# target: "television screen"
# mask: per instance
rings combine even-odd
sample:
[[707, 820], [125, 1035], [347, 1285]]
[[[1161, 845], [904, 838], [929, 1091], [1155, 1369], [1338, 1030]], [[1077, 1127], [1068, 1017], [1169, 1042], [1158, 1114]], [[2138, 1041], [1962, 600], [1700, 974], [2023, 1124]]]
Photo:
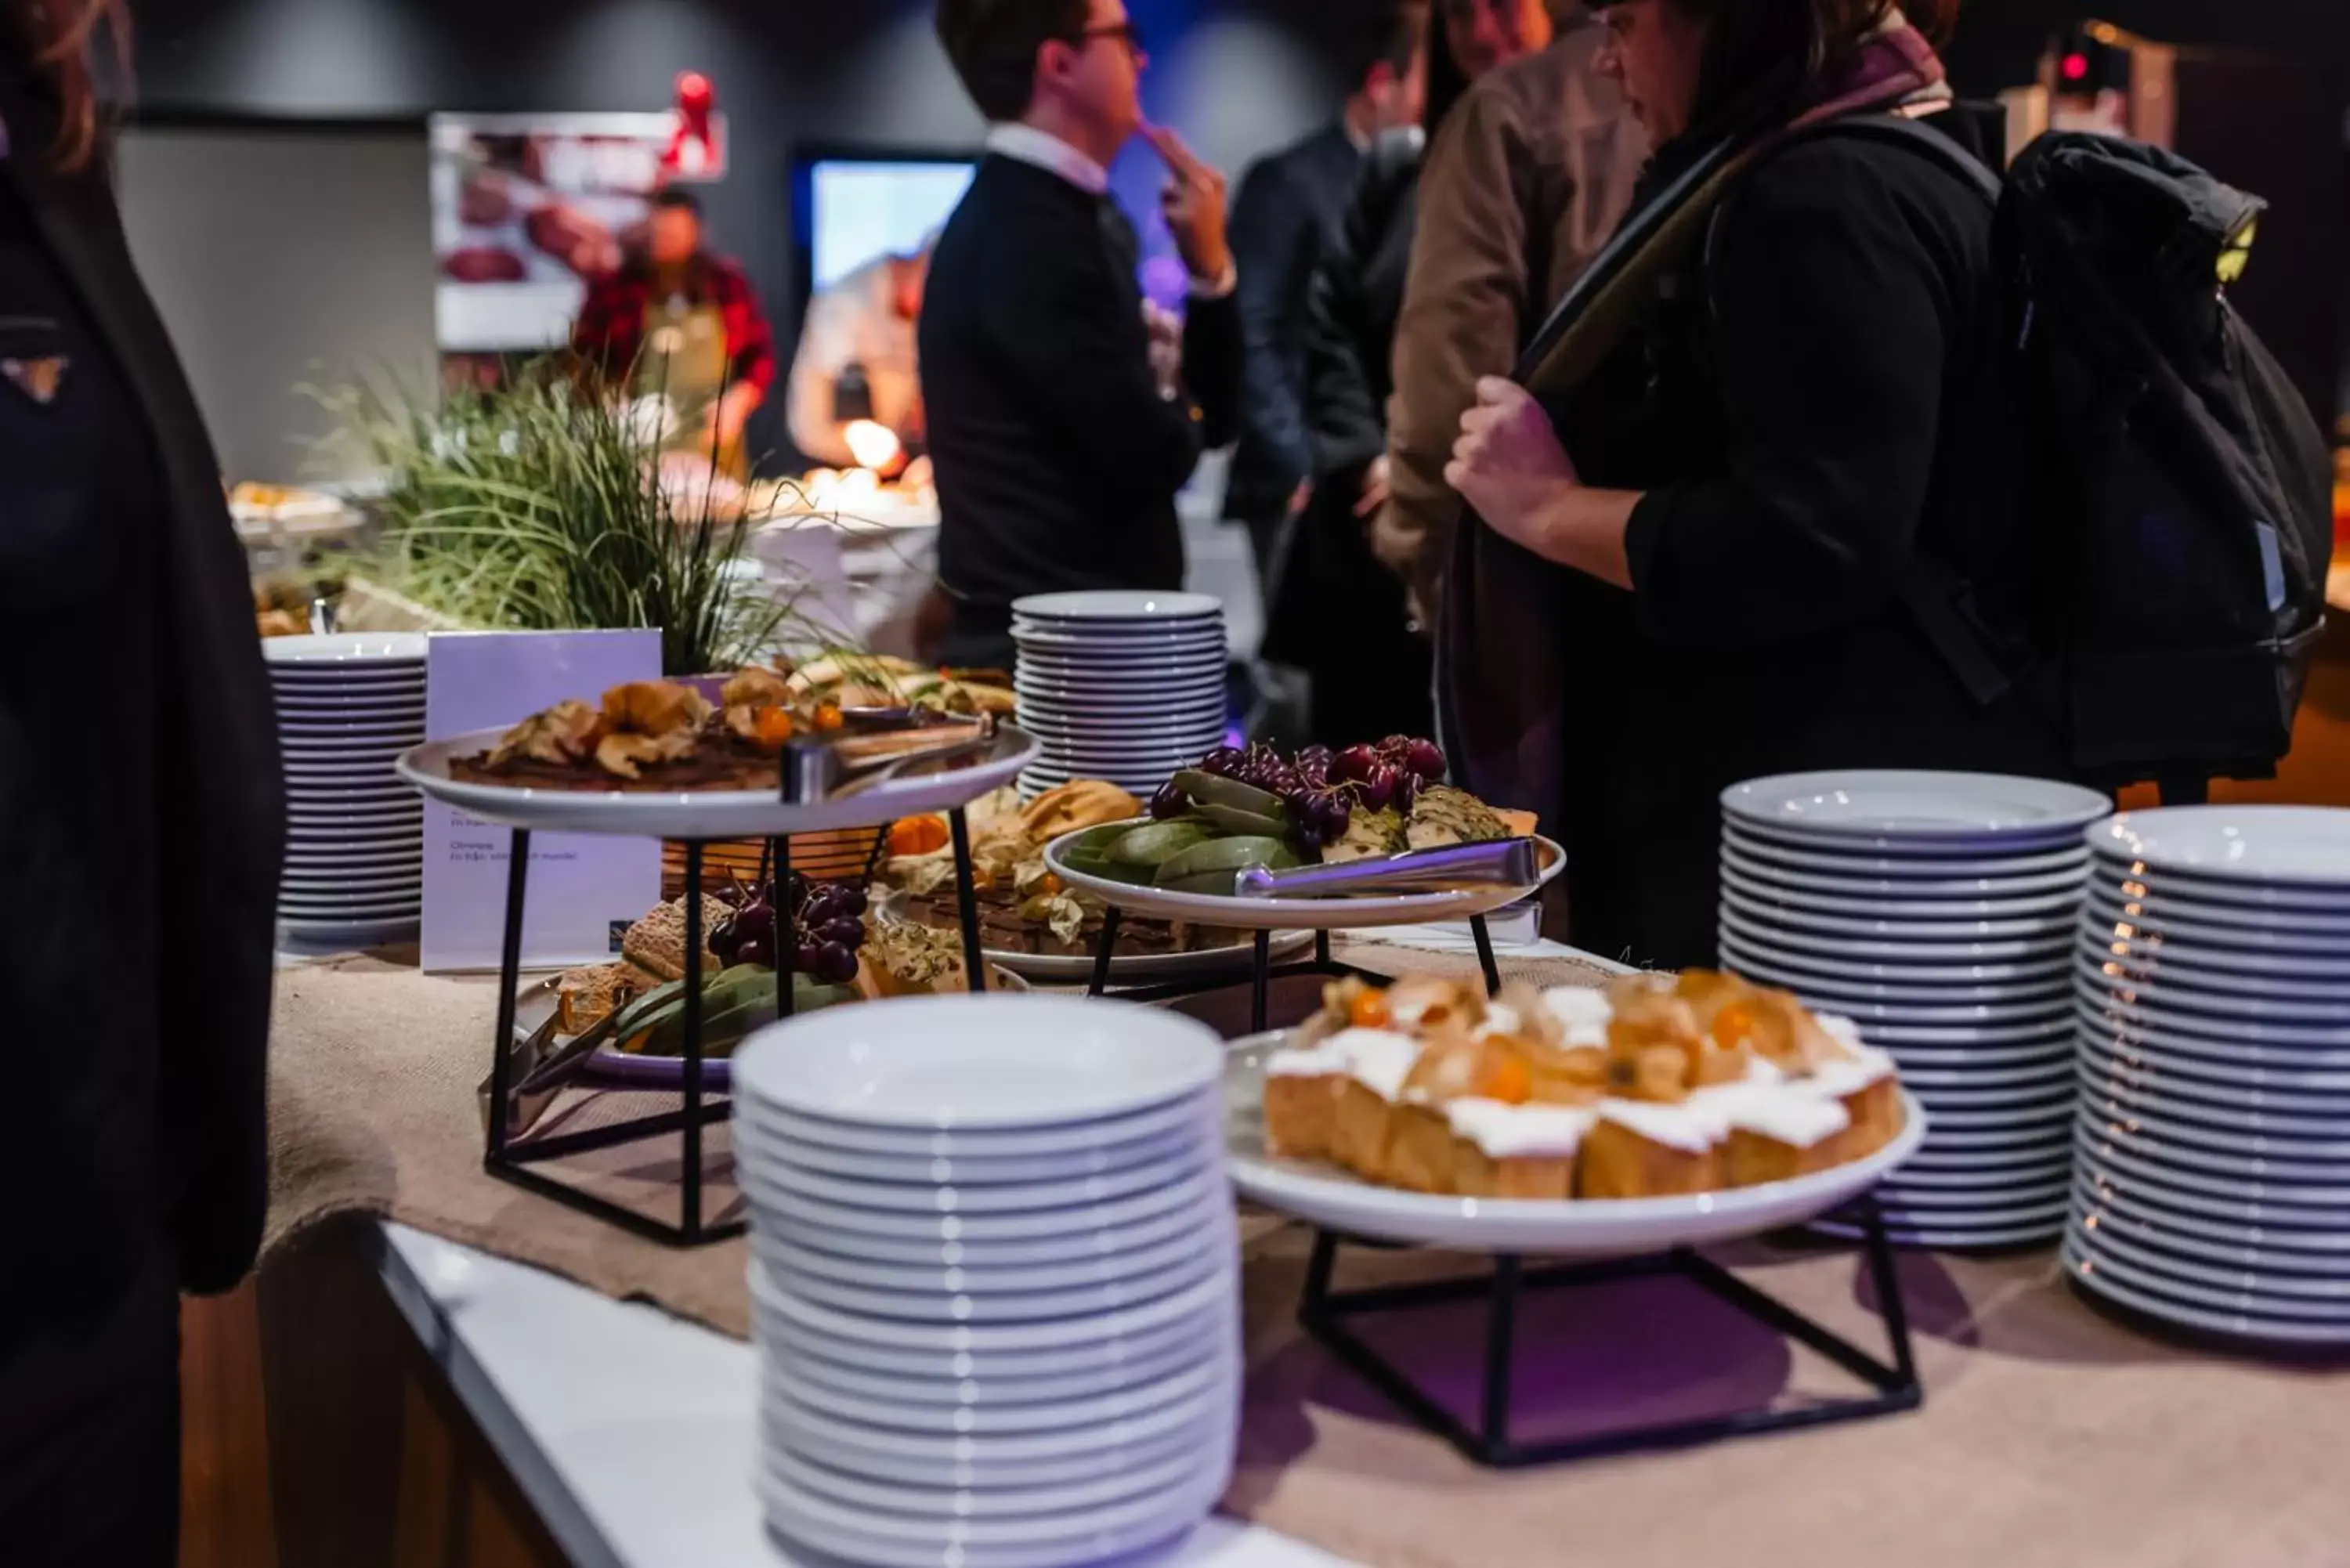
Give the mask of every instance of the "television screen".
[[811, 267], [814, 287], [819, 294], [881, 257], [917, 255], [944, 224], [972, 181], [974, 166], [971, 161], [818, 161], [809, 171]]

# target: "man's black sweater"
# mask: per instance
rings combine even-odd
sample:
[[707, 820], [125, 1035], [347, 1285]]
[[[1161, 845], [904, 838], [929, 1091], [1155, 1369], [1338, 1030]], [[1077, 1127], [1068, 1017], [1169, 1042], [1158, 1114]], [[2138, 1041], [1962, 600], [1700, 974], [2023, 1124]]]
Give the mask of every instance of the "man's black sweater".
[[1030, 593], [1102, 588], [1180, 588], [1185, 562], [1173, 499], [1206, 449], [1229, 442], [1236, 427], [1242, 348], [1237, 308], [1232, 297], [1193, 299], [1184, 330], [1185, 395], [1162, 397], [1151, 366], [1129, 232], [1112, 204], [1041, 168], [994, 154], [985, 159], [938, 243], [918, 336], [929, 440], [941, 503], [941, 581], [957, 607], [945, 657], [954, 663], [1007, 663], [1009, 604]]

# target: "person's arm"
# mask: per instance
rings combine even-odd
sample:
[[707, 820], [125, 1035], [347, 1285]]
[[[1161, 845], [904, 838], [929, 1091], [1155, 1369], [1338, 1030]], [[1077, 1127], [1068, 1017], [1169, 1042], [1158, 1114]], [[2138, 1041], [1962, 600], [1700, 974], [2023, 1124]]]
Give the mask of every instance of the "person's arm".
[[776, 374], [773, 330], [756, 294], [743, 275], [730, 268], [724, 275], [722, 313], [725, 322], [731, 358], [729, 384], [712, 410], [712, 426], [722, 449], [737, 447], [752, 414], [764, 402]]
[[1183, 331], [1183, 389], [1200, 412], [1201, 447], [1211, 450], [1228, 445], [1237, 439], [1240, 426], [1244, 352], [1242, 321], [1235, 291], [1219, 296], [1194, 293], [1186, 311]]
[[1510, 373], [1526, 332], [1529, 304], [1527, 220], [1519, 199], [1519, 160], [1525, 139], [1513, 105], [1495, 93], [1471, 91], [1461, 100], [1427, 153], [1420, 180], [1419, 222], [1394, 351], [1394, 387], [1388, 413], [1390, 499], [1371, 530], [1374, 552], [1430, 607], [1461, 511], [1459, 497], [1442, 477], [1464, 413], [1475, 401], [1479, 378]]
[[621, 376], [629, 371], [641, 326], [643, 306], [636, 292], [617, 275], [608, 275], [589, 285], [574, 324], [570, 344], [577, 358], [599, 368], [607, 376]]
[[1788, 155], [1742, 192], [1713, 264], [1714, 357], [1729, 431], [1728, 463], [1721, 475], [1670, 483], [1641, 494], [1581, 487], [1542, 410], [1518, 388], [1490, 381], [1463, 426], [1448, 474], [1489, 525], [1538, 555], [1634, 590], [1643, 629], [1665, 645], [1735, 651], [1768, 646], [1878, 614], [1896, 600], [1923, 509], [1937, 445], [1946, 353], [1944, 286], [1935, 264], [1874, 171], [1844, 151]]
[[841, 467], [854, 462], [835, 416], [837, 379], [855, 351], [853, 336], [842, 327], [843, 306], [854, 304], [831, 292], [813, 296], [803, 320], [800, 338], [786, 389], [787, 420], [791, 441], [802, 455], [815, 462]]
[[1239, 273], [1237, 299], [1243, 338], [1242, 429], [1252, 433], [1279, 460], [1285, 477], [1293, 481], [1311, 473], [1312, 454], [1305, 423], [1301, 369], [1288, 348], [1303, 281], [1309, 280], [1318, 244], [1313, 215], [1277, 162], [1258, 163], [1243, 181], [1232, 212], [1230, 238]]

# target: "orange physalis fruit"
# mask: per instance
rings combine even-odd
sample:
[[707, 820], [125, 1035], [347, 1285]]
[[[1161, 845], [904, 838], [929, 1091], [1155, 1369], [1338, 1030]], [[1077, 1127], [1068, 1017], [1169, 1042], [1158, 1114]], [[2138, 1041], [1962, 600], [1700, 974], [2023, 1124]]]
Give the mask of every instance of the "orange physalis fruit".
[[1742, 1003], [1733, 1002], [1725, 1005], [1715, 1014], [1711, 1032], [1714, 1043], [1725, 1049], [1735, 1047], [1752, 1033], [1755, 1023], [1752, 1009]]
[[814, 728], [821, 732], [838, 730], [843, 727], [845, 721], [840, 706], [835, 702], [828, 701], [819, 705], [816, 711], [813, 721]]
[[948, 825], [935, 815], [901, 819], [892, 826], [889, 834], [889, 850], [893, 857], [911, 857], [931, 854], [945, 846], [950, 836]]
[[780, 748], [791, 740], [795, 732], [795, 722], [790, 710], [778, 706], [757, 709], [754, 722], [754, 735], [756, 742], [762, 746]]
[[1384, 991], [1367, 990], [1355, 997], [1349, 1009], [1349, 1022], [1354, 1027], [1376, 1029], [1388, 1027], [1392, 1022], [1392, 1015]]
[[1525, 1061], [1514, 1055], [1502, 1055], [1492, 1063], [1479, 1089], [1481, 1097], [1514, 1105], [1525, 1104], [1531, 1099], [1533, 1092], [1532, 1070]]

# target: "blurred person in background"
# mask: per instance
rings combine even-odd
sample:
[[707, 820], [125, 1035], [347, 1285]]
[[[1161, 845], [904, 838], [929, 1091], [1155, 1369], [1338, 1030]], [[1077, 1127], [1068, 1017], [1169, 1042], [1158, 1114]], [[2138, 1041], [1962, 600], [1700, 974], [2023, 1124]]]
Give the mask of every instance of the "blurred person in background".
[[[2029, 646], [2029, 477], [2003, 348], [2012, 337], [1992, 262], [1992, 209], [1979, 188], [1929, 151], [1832, 127], [1846, 116], [1901, 112], [1999, 161], [1951, 100], [1933, 40], [1955, 19], [1956, 1], [1762, 0], [1607, 0], [1602, 62], [1659, 146], [1610, 278], [1590, 310], [1594, 370], [1534, 400], [1508, 379], [1488, 379], [1462, 424], [1449, 476], [1482, 525], [1462, 536], [1445, 614], [1448, 708], [1464, 743], [1455, 763], [1556, 824], [1567, 847], [1574, 941], [1667, 969], [1714, 962], [1720, 791], [1757, 775], [1841, 766], [1955, 769], [2058, 778], [2071, 770], [2027, 683], [1978, 704], [1906, 606], [1945, 572], [1972, 586], [1969, 612], [1994, 646]], [[1528, 742], [1551, 744], [1547, 782]]]
[[1373, 551], [1408, 587], [1413, 620], [1431, 627], [1461, 501], [1443, 476], [1462, 413], [1473, 405], [1479, 378], [1507, 374], [1541, 323], [1612, 234], [1627, 207], [1650, 144], [1615, 85], [1594, 70], [1604, 31], [1584, 5], [1568, 5], [1550, 47], [1508, 63], [1479, 80], [1428, 155], [1409, 277], [1396, 328], [1393, 397], [1372, 524]]
[[127, 22], [117, 0], [0, 0], [0, 944], [10, 954], [15, 1119], [0, 1147], [0, 1189], [13, 1194], [0, 1303], [0, 1561], [15, 1568], [171, 1568], [180, 1509], [178, 1293], [227, 1291], [253, 1263], [265, 1208], [265, 1066], [283, 813], [278, 753], [243, 554], [226, 513], [217, 463], [168, 337], [134, 269], [109, 189], [107, 141], [88, 63], [94, 38], [109, 33], [127, 66]]
[[1552, 21], [1541, 0], [1440, 0], [1426, 33], [1426, 97], [1420, 124], [1385, 135], [1367, 154], [1338, 232], [1325, 247], [1309, 298], [1305, 413], [1314, 462], [1312, 494], [1276, 572], [1265, 657], [1305, 670], [1311, 680], [1308, 728], [1315, 741], [1339, 747], [1398, 733], [1430, 735], [1434, 721], [1430, 649], [1416, 630], [1399, 583], [1370, 554], [1367, 531], [1388, 497], [1388, 415], [1398, 328], [1425, 199], [1422, 163], [1426, 147], [1451, 140], [1451, 121], [1473, 96], [1473, 83], [1549, 45]]
[[747, 471], [743, 440], [749, 420], [765, 400], [776, 372], [772, 330], [754, 288], [741, 268], [707, 250], [702, 203], [690, 191], [671, 186], [654, 196], [641, 246], [632, 246], [619, 268], [591, 282], [573, 331], [573, 351], [611, 378], [627, 378], [633, 396], [666, 398], [674, 420], [670, 449], [712, 454], [721, 469], [739, 478]]
[[[1009, 668], [1011, 604], [1021, 597], [1056, 590], [1180, 588], [1186, 562], [1174, 499], [1206, 450], [1228, 443], [1236, 425], [1242, 350], [1223, 176], [1196, 157], [1171, 130], [1144, 124], [1139, 88], [1149, 55], [1121, 0], [939, 0], [936, 30], [961, 80], [990, 124], [986, 155], [940, 240], [919, 331], [925, 410], [941, 509], [940, 596], [926, 616], [925, 655], [959, 667]], [[1154, 353], [1131, 227], [1108, 195], [1108, 166], [1139, 130], [1170, 171], [1161, 207], [1192, 285], [1180, 336], [1180, 381], [1169, 355]]]
[[1282, 527], [1304, 504], [1314, 463], [1305, 413], [1307, 313], [1315, 270], [1325, 249], [1335, 244], [1366, 154], [1383, 135], [1419, 123], [1426, 98], [1425, 38], [1429, 0], [1369, 0], [1345, 39], [1347, 79], [1353, 87], [1336, 122], [1251, 166], [1242, 180], [1232, 211], [1231, 241], [1239, 271], [1238, 298], [1245, 345], [1242, 421], [1227, 502], [1227, 515], [1248, 523], [1268, 582]]
[[814, 296], [804, 317], [788, 385], [789, 427], [793, 443], [808, 462], [839, 467], [864, 466], [892, 472], [923, 442], [923, 426], [916, 335], [935, 234], [914, 255], [879, 255]]

